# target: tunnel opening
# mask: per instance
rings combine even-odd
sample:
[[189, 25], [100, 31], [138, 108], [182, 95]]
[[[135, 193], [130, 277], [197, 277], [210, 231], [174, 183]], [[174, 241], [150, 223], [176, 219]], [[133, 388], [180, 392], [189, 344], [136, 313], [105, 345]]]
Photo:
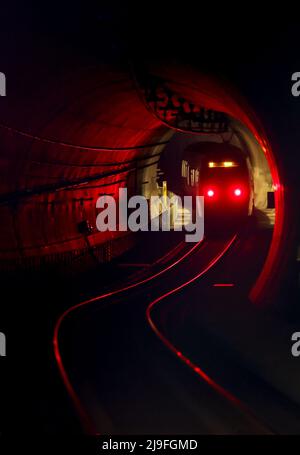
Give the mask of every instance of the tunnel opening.
[[[191, 125], [190, 114], [198, 104], [203, 115], [200, 120], [200, 130], [194, 127], [189, 132], [199, 137], [210, 132], [204, 130], [206, 126], [221, 127], [231, 126], [234, 131], [233, 135], [247, 152], [249, 159], [249, 164], [254, 186], [254, 208], [257, 216], [261, 218], [261, 223], [274, 228], [272, 239], [264, 264], [250, 294], [252, 300], [264, 304], [271, 302], [276, 294], [279, 281], [275, 277], [285, 274], [277, 259], [283, 256], [287, 257], [283, 244], [284, 215], [285, 209], [283, 186], [280, 182], [278, 162], [258, 117], [246, 102], [233, 88], [221, 83], [212, 77], [201, 74], [189, 67], [184, 69], [172, 64], [168, 66], [151, 65], [151, 70], [158, 78], [158, 88], [156, 88], [160, 95], [162, 89], [165, 95], [163, 99], [163, 107], [162, 111], [156, 99], [150, 99], [150, 109], [155, 116], [178, 132], [186, 132], [186, 124]], [[170, 107], [170, 100], [175, 92], [177, 103], [172, 100], [171, 109], [172, 120], [167, 120], [166, 107]], [[226, 114], [220, 117], [210, 116], [213, 111]], [[175, 103], [180, 116], [172, 112]], [[147, 90], [143, 100], [147, 102]], [[206, 106], [206, 111], [201, 110], [201, 106]], [[163, 85], [159, 78], [163, 78]], [[275, 208], [276, 210], [276, 224], [275, 221]]]

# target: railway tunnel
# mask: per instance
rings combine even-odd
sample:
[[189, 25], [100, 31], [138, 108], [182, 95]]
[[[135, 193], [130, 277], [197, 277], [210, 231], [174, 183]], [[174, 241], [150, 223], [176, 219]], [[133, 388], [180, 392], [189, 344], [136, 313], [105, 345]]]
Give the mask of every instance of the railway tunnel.
[[[206, 122], [208, 130], [190, 130], [186, 124], [178, 126], [162, 117], [162, 108], [155, 110], [147, 97], [147, 81], [141, 79], [138, 83], [136, 73], [118, 71], [105, 65], [74, 67], [68, 66], [59, 77], [45, 77], [36, 70], [34, 79], [28, 80], [22, 72], [22, 85], [15, 85], [15, 94], [1, 101], [2, 118], [1, 125], [2, 157], [1, 202], [2, 219], [1, 230], [1, 268], [13, 270], [19, 267], [38, 267], [42, 263], [64, 261], [70, 265], [76, 256], [89, 255], [91, 251], [103, 261], [109, 260], [129, 248], [133, 241], [132, 236], [118, 233], [99, 233], [95, 226], [96, 213], [95, 202], [100, 195], [117, 195], [119, 187], [127, 186], [132, 193], [148, 195], [155, 194], [155, 185], [160, 156], [170, 140], [176, 143], [178, 131], [190, 136], [190, 140], [208, 140], [219, 142], [223, 132], [213, 131], [221, 126]], [[231, 141], [245, 144], [251, 165], [255, 189], [255, 202], [257, 207], [267, 208], [267, 191], [275, 194], [276, 206], [276, 220], [273, 241], [263, 275], [273, 276], [271, 270], [283, 262], [278, 257], [285, 248], [283, 244], [286, 238], [282, 233], [285, 216], [284, 193], [275, 156], [270, 143], [257, 119], [247, 106], [221, 86], [218, 82], [190, 69], [164, 67], [160, 66], [149, 73], [155, 83], [158, 77], [161, 85], [157, 90], [169, 90], [175, 99], [198, 106], [208, 112], [221, 112], [229, 125], [227, 135], [231, 135]], [[173, 152], [168, 145], [168, 156]], [[170, 108], [167, 115], [173, 116]]]
[[[213, 66], [207, 71], [215, 45], [203, 50], [203, 62], [197, 57], [198, 47], [187, 57], [179, 45], [182, 61], [167, 58], [169, 48], [155, 36], [150, 53], [140, 24], [132, 24], [130, 34], [139, 36], [144, 45], [128, 52], [126, 45], [132, 45], [132, 35], [124, 47], [119, 13], [116, 26], [114, 14], [110, 11], [100, 16], [100, 38], [95, 31], [96, 23], [89, 12], [82, 30], [86, 36], [73, 42], [74, 36], [81, 35], [76, 14], [75, 27], [70, 20], [63, 33], [52, 30], [53, 13], [46, 21], [48, 34], [40, 43], [36, 38], [41, 33], [40, 22], [37, 31], [20, 24], [25, 34], [24, 44], [18, 37], [17, 44], [9, 44], [19, 57], [16, 62], [9, 52], [4, 52], [3, 69], [7, 75], [7, 96], [0, 99], [0, 154], [1, 158], [0, 201], [1, 224], [0, 229], [0, 261], [1, 273], [13, 280], [20, 275], [35, 277], [37, 272], [50, 270], [56, 273], [43, 283], [45, 295], [51, 289], [58, 273], [62, 281], [74, 269], [72, 280], [95, 269], [98, 284], [105, 285], [105, 279], [97, 271], [135, 250], [138, 243], [138, 234], [130, 232], [99, 232], [96, 228], [96, 201], [99, 196], [117, 196], [120, 188], [127, 188], [130, 195], [141, 194], [148, 198], [162, 191], [162, 180], [169, 186], [168, 169], [176, 164], [180, 174], [184, 149], [192, 143], [226, 143], [239, 148], [245, 155], [253, 182], [255, 216], [270, 229], [270, 244], [258, 274], [247, 290], [250, 301], [260, 307], [281, 305], [285, 311], [294, 310], [295, 302], [281, 298], [295, 281], [298, 238], [298, 217], [295, 213], [298, 200], [297, 176], [294, 158], [295, 146], [299, 134], [286, 102], [286, 94], [283, 88], [277, 98], [282, 114], [278, 115], [274, 98], [264, 84], [266, 75], [260, 85], [256, 85], [257, 79], [245, 76], [244, 84], [236, 84], [235, 68], [239, 76], [243, 75], [243, 60], [231, 55], [228, 72], [223, 80]], [[215, 245], [190, 262], [190, 272], [211, 263], [213, 253], [218, 257]], [[84, 313], [74, 324], [78, 331], [83, 323], [87, 334], [98, 330], [97, 323]], [[45, 305], [54, 306], [56, 319], [71, 305], [60, 296]], [[91, 407], [92, 395], [84, 398], [83, 388], [78, 387], [84, 403]], [[42, 314], [40, 298], [32, 313]], [[182, 277], [189, 280], [188, 266], [182, 270]], [[74, 374], [76, 367], [67, 359], [66, 363]], [[222, 286], [217, 271], [213, 283]], [[277, 69], [276, 60], [273, 55], [270, 67]], [[80, 357], [88, 372], [94, 371]], [[125, 321], [130, 321], [130, 317], [121, 309]], [[112, 274], [111, 286], [119, 285]], [[97, 356], [97, 342], [91, 349]], [[78, 293], [76, 302], [84, 297]], [[240, 254], [244, 261], [247, 251]], [[60, 360], [60, 353], [56, 352], [56, 360]], [[108, 336], [104, 321], [103, 332]], [[116, 317], [112, 310], [111, 321]]]

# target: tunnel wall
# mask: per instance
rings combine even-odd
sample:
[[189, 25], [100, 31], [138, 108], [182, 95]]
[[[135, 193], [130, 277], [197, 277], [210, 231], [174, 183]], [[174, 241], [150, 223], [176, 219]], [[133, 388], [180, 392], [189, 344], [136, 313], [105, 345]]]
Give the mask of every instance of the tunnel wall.
[[[36, 263], [39, 257], [53, 261], [70, 253], [71, 258], [77, 252], [90, 248], [96, 248], [103, 243], [114, 242], [121, 234], [108, 232], [99, 233], [95, 228], [97, 198], [103, 194], [117, 195], [119, 187], [140, 182], [142, 176], [156, 173], [157, 161], [163, 146], [151, 146], [160, 142], [165, 130], [147, 111], [139, 99], [129, 74], [101, 66], [66, 67], [58, 74], [51, 72], [53, 64], [41, 74], [39, 65], [35, 72], [23, 73], [11, 83], [11, 96], [7, 96], [0, 105], [0, 214], [2, 221], [0, 228], [0, 263], [4, 268], [8, 266]], [[93, 230], [88, 236], [80, 233], [80, 224], [83, 220], [89, 222]]]

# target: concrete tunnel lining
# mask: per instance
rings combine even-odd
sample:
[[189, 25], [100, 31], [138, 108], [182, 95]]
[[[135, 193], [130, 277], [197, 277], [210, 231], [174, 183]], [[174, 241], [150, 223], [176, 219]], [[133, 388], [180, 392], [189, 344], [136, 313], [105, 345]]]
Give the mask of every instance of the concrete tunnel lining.
[[[77, 74], [72, 73], [75, 80], [71, 85], [70, 78], [66, 78], [66, 86], [59, 91], [64, 94], [64, 101], [59, 95], [56, 100], [52, 95], [54, 89], [50, 90], [49, 98], [35, 96], [35, 85], [33, 80], [32, 90], [27, 90], [26, 97], [16, 96], [15, 102], [3, 107], [6, 117], [6, 123], [15, 125], [15, 130], [26, 132], [28, 136], [21, 135], [14, 131], [1, 128], [2, 147], [7, 149], [7, 153], [2, 161], [1, 196], [10, 195], [24, 191], [26, 196], [22, 203], [2, 204], [0, 209], [8, 223], [1, 226], [2, 256], [5, 262], [9, 258], [51, 254], [85, 248], [84, 241], [76, 230], [77, 224], [84, 216], [92, 221], [95, 217], [95, 204], [90, 202], [101, 192], [115, 193], [120, 185], [124, 185], [131, 171], [123, 171], [123, 163], [130, 162], [132, 168], [136, 168], [138, 160], [144, 166], [156, 160], [147, 157], [158, 155], [160, 147], [149, 147], [149, 143], [154, 144], [160, 143], [164, 128], [146, 111], [140, 103], [130, 79], [118, 76], [113, 80], [99, 81], [99, 73], [106, 75], [100, 67], [94, 78], [94, 89], [97, 94], [91, 97], [91, 76], [88, 77], [88, 97], [84, 83], [82, 96], [77, 96], [79, 101], [68, 104], [69, 100], [77, 97], [70, 95], [71, 88], [77, 88], [76, 80]], [[44, 187], [61, 182], [61, 190], [28, 196], [28, 189]], [[109, 236], [95, 232], [90, 239], [93, 246], [108, 240]], [[92, 183], [83, 186], [77, 185], [67, 187], [67, 183], [84, 179]], [[109, 177], [93, 180], [93, 174], [109, 173], [111, 170], [116, 174]], [[29, 100], [33, 119], [29, 130], [27, 123]], [[19, 123], [11, 123], [16, 107], [19, 114]], [[51, 139], [51, 141], [34, 140], [32, 136]], [[45, 94], [50, 81], [46, 80], [44, 90]], [[56, 112], [52, 119], [48, 120], [49, 113]], [[36, 227], [33, 233], [31, 229], [33, 222]], [[103, 111], [103, 101], [108, 108]], [[99, 150], [99, 144], [105, 149]], [[39, 93], [43, 92], [39, 86]]]
[[[120, 161], [119, 170], [125, 160], [133, 160], [141, 155], [141, 150], [133, 148], [162, 141], [168, 129], [142, 104], [130, 73], [116, 73], [94, 67], [88, 71], [66, 72], [67, 76], [58, 80], [45, 79], [43, 84], [31, 81], [26, 90], [16, 94], [9, 104], [3, 103], [0, 114], [2, 123], [29, 134], [28, 138], [1, 128], [0, 135], [2, 146], [7, 152], [3, 157], [1, 193], [5, 194], [59, 181], [70, 181], [74, 178], [91, 177], [94, 167], [101, 170], [101, 161], [106, 163], [105, 170], [109, 169], [109, 163]], [[32, 256], [48, 255], [85, 248], [85, 243], [77, 231], [77, 224], [83, 217], [93, 219], [95, 210], [92, 202], [98, 194], [97, 179], [93, 187], [74, 187], [67, 191], [60, 191], [26, 198], [26, 204], [15, 203], [1, 206], [2, 217], [10, 221], [1, 225], [1, 262]], [[277, 221], [269, 255], [259, 281], [261, 290], [264, 286], [262, 277], [271, 274], [281, 250], [278, 242], [283, 226], [283, 200], [276, 161], [259, 121], [248, 106], [242, 107], [240, 98], [214, 81], [192, 71], [168, 69], [163, 68], [160, 73], [174, 91], [189, 99], [212, 109], [221, 110], [247, 127], [261, 146], [271, 169], [273, 182], [277, 189], [275, 197]], [[106, 186], [104, 191], [113, 195], [129, 176], [125, 171], [123, 183], [117, 174], [100, 182]], [[100, 232], [91, 236], [91, 245], [95, 246], [108, 240]], [[100, 147], [129, 148], [122, 151], [91, 151], [90, 147]], [[31, 137], [51, 138], [53, 143], [35, 140]], [[59, 143], [81, 145], [83, 149], [76, 149]], [[155, 146], [150, 154], [158, 152]], [[33, 222], [37, 228], [32, 231]], [[83, 88], [79, 93], [78, 87]]]

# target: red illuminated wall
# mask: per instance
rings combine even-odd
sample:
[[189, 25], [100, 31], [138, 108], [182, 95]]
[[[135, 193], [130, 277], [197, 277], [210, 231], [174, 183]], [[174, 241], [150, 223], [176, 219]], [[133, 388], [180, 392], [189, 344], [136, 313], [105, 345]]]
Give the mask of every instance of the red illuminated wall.
[[[93, 223], [95, 219], [95, 202], [98, 195], [105, 193], [114, 194], [120, 186], [125, 185], [130, 171], [127, 166], [136, 167], [135, 159], [151, 153], [152, 148], [140, 149], [141, 145], [159, 142], [167, 129], [146, 107], [138, 94], [130, 71], [121, 71], [97, 65], [75, 66], [65, 63], [58, 73], [50, 73], [46, 67], [41, 71], [22, 74], [15, 82], [14, 91], [0, 105], [0, 123], [11, 128], [0, 127], [1, 166], [0, 185], [1, 206], [0, 249], [1, 262], [13, 261], [32, 256], [37, 257], [77, 250], [86, 247], [86, 240], [78, 231], [78, 222], [85, 219]], [[284, 195], [272, 147], [265, 134], [258, 118], [237, 94], [213, 80], [193, 71], [180, 68], [164, 67], [160, 66], [150, 70], [166, 79], [170, 88], [188, 100], [206, 107], [223, 111], [244, 123], [259, 141], [271, 168], [273, 181], [278, 187], [276, 194], [276, 223], [273, 241], [265, 267], [252, 293], [253, 299], [258, 299], [266, 287], [272, 287], [280, 273], [280, 269], [287, 246], [283, 235], [285, 215]], [[109, 234], [94, 233], [90, 238], [91, 245], [98, 245], [108, 240]], [[95, 178], [99, 174], [109, 172], [115, 175]]]

